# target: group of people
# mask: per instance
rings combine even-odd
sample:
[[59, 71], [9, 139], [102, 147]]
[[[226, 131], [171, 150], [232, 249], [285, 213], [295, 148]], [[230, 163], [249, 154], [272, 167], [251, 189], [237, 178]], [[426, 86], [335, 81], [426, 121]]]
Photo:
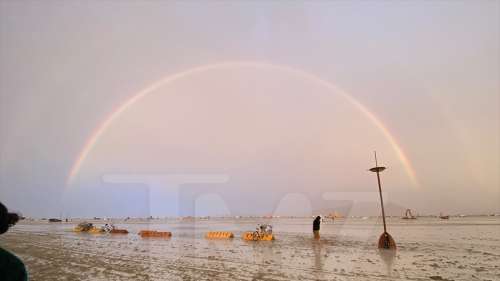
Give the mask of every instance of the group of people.
[[[22, 261], [18, 257], [6, 250], [0, 247], [0, 279], [4, 281], [23, 281], [28, 280], [28, 275], [24, 265]], [[0, 202], [0, 234], [4, 234], [14, 225], [19, 221], [20, 217], [17, 213], [10, 213], [6, 207]]]

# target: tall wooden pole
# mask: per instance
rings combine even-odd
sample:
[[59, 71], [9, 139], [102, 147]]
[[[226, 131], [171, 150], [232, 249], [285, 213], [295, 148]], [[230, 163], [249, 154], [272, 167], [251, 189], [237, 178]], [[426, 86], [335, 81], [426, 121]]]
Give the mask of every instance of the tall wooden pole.
[[[384, 206], [382, 192], [381, 188], [380, 173], [383, 169], [376, 169], [377, 178], [379, 191], [380, 199], [381, 203], [382, 217], [383, 219], [384, 233], [387, 232], [387, 231]], [[377, 158], [376, 151], [374, 151], [376, 166], [376, 168], [379, 168]]]
[[381, 249], [396, 249], [396, 244], [394, 240], [391, 235], [387, 232], [386, 220], [385, 216], [385, 212], [382, 193], [381, 186], [380, 176], [380, 172], [384, 171], [387, 167], [379, 166], [378, 165], [376, 151], [374, 152], [375, 158], [375, 162], [376, 166], [375, 167], [370, 169], [371, 172], [375, 172], [377, 175], [377, 180], [378, 186], [381, 205], [382, 215], [383, 221], [384, 231], [380, 237], [379, 236], [378, 247]]

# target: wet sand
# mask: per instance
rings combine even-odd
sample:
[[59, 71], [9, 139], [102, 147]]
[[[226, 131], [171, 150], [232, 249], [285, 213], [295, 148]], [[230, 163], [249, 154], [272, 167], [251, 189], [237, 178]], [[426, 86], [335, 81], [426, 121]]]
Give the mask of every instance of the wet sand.
[[[312, 239], [312, 219], [245, 219], [169, 220], [144, 222], [114, 221], [117, 226], [128, 229], [131, 233], [127, 235], [100, 235], [71, 232], [72, 227], [77, 223], [22, 222], [0, 237], [0, 245], [16, 254], [25, 261], [31, 280], [500, 280], [500, 217], [468, 217], [464, 218], [452, 218], [446, 221], [435, 218], [423, 218], [407, 221], [396, 218], [389, 219], [389, 230], [398, 244], [397, 252], [381, 252], [376, 249], [376, 242], [382, 230], [379, 219], [344, 219], [322, 224], [320, 242]], [[241, 240], [241, 232], [254, 229], [258, 222], [274, 224], [275, 241], [249, 242]], [[169, 230], [173, 232], [172, 239], [142, 239], [136, 233], [141, 229]], [[232, 230], [236, 236], [233, 240], [205, 240], [204, 233], [211, 230]]]

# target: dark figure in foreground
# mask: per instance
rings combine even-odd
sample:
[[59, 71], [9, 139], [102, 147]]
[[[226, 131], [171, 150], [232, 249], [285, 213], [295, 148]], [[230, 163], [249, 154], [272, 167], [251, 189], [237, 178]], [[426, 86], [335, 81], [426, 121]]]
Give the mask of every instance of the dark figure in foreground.
[[314, 239], [320, 240], [320, 233], [319, 235], [320, 228], [321, 218], [322, 217], [318, 216], [314, 219], [313, 224], [313, 229]]
[[[28, 279], [27, 272], [23, 263], [20, 259], [13, 254], [7, 251], [0, 247], [0, 279], [3, 281], [27, 281]], [[9, 228], [18, 222], [19, 218], [17, 214], [13, 213], [9, 213], [6, 207], [0, 202], [0, 234], [7, 232]]]

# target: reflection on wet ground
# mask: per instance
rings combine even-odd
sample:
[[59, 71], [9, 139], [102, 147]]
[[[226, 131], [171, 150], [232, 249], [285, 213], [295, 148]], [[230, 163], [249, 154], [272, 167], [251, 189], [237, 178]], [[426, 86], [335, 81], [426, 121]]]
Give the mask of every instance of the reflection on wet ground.
[[[309, 220], [271, 220], [275, 227], [276, 241], [243, 241], [240, 236], [243, 231], [252, 230], [259, 221], [253, 220], [239, 221], [213, 220], [200, 222], [166, 221], [153, 224], [116, 223], [132, 232], [128, 235], [95, 235], [70, 232], [72, 224], [60, 224], [56, 226], [47, 224], [19, 225], [0, 238], [0, 244], [20, 256], [26, 263], [33, 280], [421, 280], [500, 280], [500, 240], [499, 235], [500, 223], [498, 219], [486, 222], [470, 220], [465, 223], [445, 223], [435, 224], [424, 219], [410, 223], [392, 222], [391, 233], [398, 242], [398, 251], [378, 250], [376, 244], [381, 228], [377, 221], [348, 220], [331, 225], [322, 225], [321, 239], [314, 241]], [[141, 239], [136, 233], [143, 228], [173, 231], [172, 239]], [[204, 232], [209, 230], [232, 230], [237, 237], [231, 240], [204, 240]]]

